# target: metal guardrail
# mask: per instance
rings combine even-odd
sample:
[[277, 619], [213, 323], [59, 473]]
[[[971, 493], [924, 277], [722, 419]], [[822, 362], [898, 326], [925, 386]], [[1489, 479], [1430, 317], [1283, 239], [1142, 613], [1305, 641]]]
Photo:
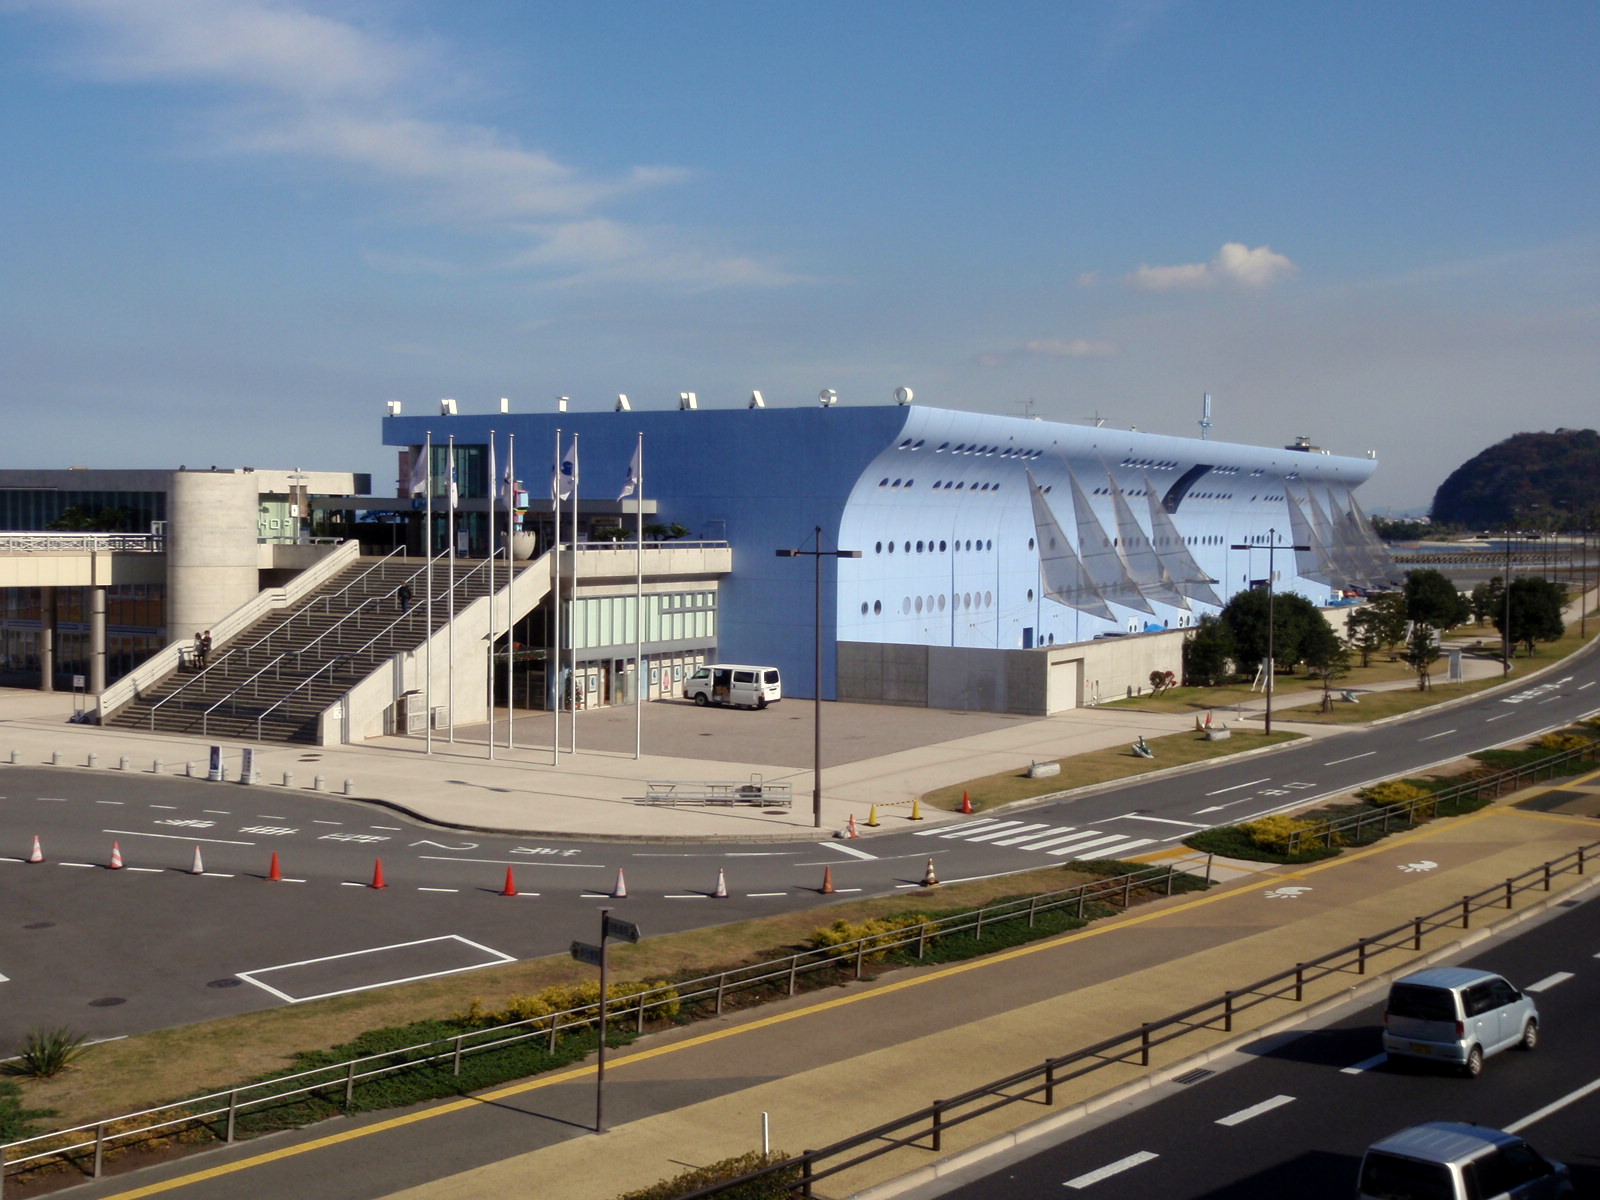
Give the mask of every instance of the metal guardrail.
[[161, 534], [108, 533], [84, 532], [31, 532], [0, 534], [0, 553], [67, 552], [95, 552], [108, 551], [165, 553], [167, 539]]
[[[348, 1108], [358, 1083], [417, 1066], [449, 1062], [452, 1075], [459, 1075], [463, 1056], [541, 1038], [554, 1050], [560, 1033], [590, 1028], [599, 1016], [597, 1003], [453, 1036], [194, 1097], [176, 1103], [124, 1114], [0, 1145], [0, 1198], [5, 1194], [5, 1171], [92, 1152], [92, 1175], [101, 1177], [106, 1149], [167, 1129], [216, 1124], [224, 1142], [235, 1141], [238, 1116], [316, 1093], [340, 1094]], [[685, 981], [647, 988], [608, 1001], [608, 1021], [643, 1032], [647, 1015], [685, 1004], [701, 1004], [720, 1016], [727, 996], [762, 988], [795, 995], [801, 976], [822, 971], [851, 970], [860, 979], [866, 962], [893, 949], [914, 947], [919, 959], [939, 937], [969, 934], [981, 940], [985, 929], [1006, 921], [1025, 920], [1030, 928], [1041, 913], [1074, 908], [1081, 919], [1090, 903], [1120, 898], [1125, 907], [1136, 890], [1163, 890], [1170, 896], [1175, 877], [1184, 873], [1169, 865], [1091, 881], [1051, 893], [988, 906], [896, 930]]]
[[1053, 1106], [1055, 1088], [1114, 1064], [1150, 1067], [1154, 1049], [1200, 1031], [1232, 1032], [1236, 1016], [1271, 1001], [1303, 1002], [1306, 985], [1337, 974], [1365, 975], [1374, 957], [1398, 949], [1420, 952], [1425, 934], [1445, 929], [1469, 929], [1473, 913], [1492, 907], [1510, 909], [1516, 894], [1535, 889], [1550, 891], [1554, 877], [1572, 872], [1582, 875], [1600, 847], [1597, 841], [1429, 913], [1215, 997], [1168, 1016], [984, 1084], [858, 1134], [727, 1181], [686, 1193], [677, 1200], [705, 1200], [785, 1170], [798, 1170], [801, 1177], [786, 1190], [810, 1200], [817, 1183], [904, 1147], [941, 1153], [943, 1132], [1015, 1103], [1034, 1101]]
[[1507, 769], [1388, 806], [1325, 821], [1306, 829], [1292, 832], [1286, 840], [1287, 853], [1293, 854], [1309, 845], [1319, 843], [1330, 848], [1341, 836], [1364, 831], [1378, 824], [1386, 834], [1393, 823], [1409, 824], [1436, 816], [1441, 805], [1463, 800], [1492, 799], [1549, 778], [1568, 773], [1555, 769], [1573, 762], [1600, 759], [1600, 740], [1569, 750], [1554, 752], [1535, 763]]
[[719, 805], [792, 806], [793, 786], [791, 781], [765, 781], [758, 774], [746, 782], [680, 781], [646, 781], [646, 795], [634, 799], [636, 803], [666, 806], [690, 805], [713, 806]]

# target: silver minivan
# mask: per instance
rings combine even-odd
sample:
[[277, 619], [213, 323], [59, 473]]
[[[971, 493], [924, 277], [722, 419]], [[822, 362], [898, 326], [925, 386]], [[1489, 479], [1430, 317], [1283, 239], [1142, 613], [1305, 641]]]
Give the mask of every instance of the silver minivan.
[[1383, 1049], [1391, 1056], [1424, 1059], [1450, 1064], [1475, 1077], [1481, 1072], [1484, 1058], [1513, 1047], [1532, 1050], [1539, 1037], [1539, 1014], [1533, 1000], [1497, 974], [1477, 969], [1451, 967], [1422, 970], [1392, 983], [1384, 1015]]
[[1367, 1150], [1361, 1165], [1358, 1189], [1359, 1200], [1556, 1200], [1574, 1194], [1568, 1167], [1543, 1157], [1520, 1137], [1492, 1129], [1468, 1124], [1439, 1121], [1412, 1127], [1378, 1141]]

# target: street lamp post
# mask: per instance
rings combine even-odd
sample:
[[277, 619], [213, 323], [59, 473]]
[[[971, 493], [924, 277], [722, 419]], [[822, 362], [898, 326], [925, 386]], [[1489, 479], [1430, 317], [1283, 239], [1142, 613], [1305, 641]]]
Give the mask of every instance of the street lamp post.
[[822, 599], [821, 559], [825, 557], [842, 558], [861, 558], [861, 551], [837, 549], [833, 551], [824, 551], [821, 546], [822, 527], [815, 526], [816, 548], [812, 550], [796, 549], [777, 549], [776, 557], [813, 557], [815, 565], [815, 627], [814, 636], [815, 686], [813, 745], [813, 805], [814, 827], [822, 828], [821, 745]]
[[[1269, 528], [1267, 546], [1269, 553], [1269, 568], [1267, 580], [1268, 608], [1268, 626], [1264, 734], [1271, 735], [1272, 703], [1274, 692], [1274, 605], [1275, 551], [1279, 548], [1301, 551], [1309, 550], [1311, 546], [1288, 543], [1280, 545], [1276, 540], [1276, 528]], [[1230, 549], [1243, 550], [1252, 550], [1260, 547], [1246, 543], [1232, 545]]]

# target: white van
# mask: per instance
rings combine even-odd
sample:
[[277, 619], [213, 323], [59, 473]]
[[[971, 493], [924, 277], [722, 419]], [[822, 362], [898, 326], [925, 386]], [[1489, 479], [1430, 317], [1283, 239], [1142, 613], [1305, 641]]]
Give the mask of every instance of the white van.
[[782, 699], [780, 672], [773, 667], [721, 664], [700, 666], [683, 684], [683, 696], [701, 706], [712, 704], [747, 707], [761, 709]]

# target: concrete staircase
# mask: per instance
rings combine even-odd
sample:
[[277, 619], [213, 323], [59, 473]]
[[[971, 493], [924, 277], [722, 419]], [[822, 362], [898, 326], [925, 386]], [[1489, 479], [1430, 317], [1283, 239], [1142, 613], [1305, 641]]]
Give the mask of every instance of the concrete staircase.
[[[317, 743], [321, 716], [364, 680], [446, 627], [452, 607], [444, 558], [434, 562], [432, 610], [427, 606], [426, 561], [420, 558], [361, 558], [294, 606], [273, 611], [221, 645], [214, 645], [206, 670], [187, 662], [105, 717], [104, 724], [173, 733], [259, 741]], [[454, 606], [457, 619], [475, 601], [490, 594], [486, 561], [457, 559]], [[396, 592], [408, 583], [414, 595], [408, 610], [402, 615]], [[504, 562], [495, 564], [495, 589], [503, 594], [508, 584]], [[542, 559], [536, 567], [547, 582], [549, 565]], [[517, 564], [518, 579], [532, 564]]]

